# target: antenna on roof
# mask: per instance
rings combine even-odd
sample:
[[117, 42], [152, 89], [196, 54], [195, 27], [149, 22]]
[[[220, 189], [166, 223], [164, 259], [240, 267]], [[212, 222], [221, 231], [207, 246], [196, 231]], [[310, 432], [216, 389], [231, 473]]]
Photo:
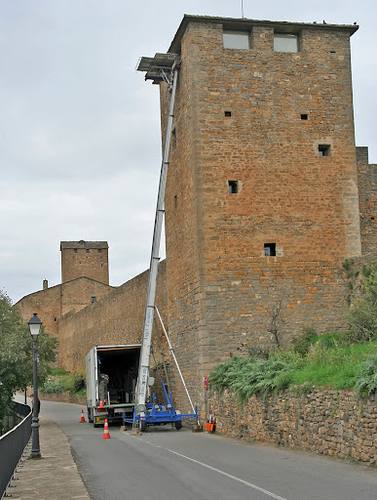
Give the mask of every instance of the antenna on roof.
[[241, 0], [241, 12], [242, 18], [245, 18], [244, 13], [244, 0]]

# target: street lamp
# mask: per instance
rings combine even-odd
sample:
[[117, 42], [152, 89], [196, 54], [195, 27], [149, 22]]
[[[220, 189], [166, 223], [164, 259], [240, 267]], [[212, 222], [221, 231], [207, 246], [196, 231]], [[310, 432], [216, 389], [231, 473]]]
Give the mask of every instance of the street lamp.
[[32, 317], [28, 323], [29, 328], [33, 341], [33, 398], [32, 421], [31, 427], [32, 429], [32, 441], [31, 458], [41, 458], [39, 439], [39, 428], [38, 405], [38, 390], [37, 367], [37, 363], [38, 359], [37, 354], [37, 346], [38, 338], [42, 324], [41, 320], [39, 318], [35, 312]]

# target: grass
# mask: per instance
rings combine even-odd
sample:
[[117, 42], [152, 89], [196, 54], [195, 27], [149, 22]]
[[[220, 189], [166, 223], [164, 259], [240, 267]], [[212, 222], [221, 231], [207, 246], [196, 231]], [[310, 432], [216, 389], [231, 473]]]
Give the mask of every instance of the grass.
[[325, 347], [325, 342], [321, 343], [319, 342], [312, 351], [307, 354], [305, 365], [295, 370], [292, 374], [292, 385], [299, 385], [307, 384], [338, 389], [353, 389], [356, 383], [364, 362], [373, 354], [377, 353], [377, 342], [370, 342], [362, 344], [358, 344], [344, 345], [336, 343], [330, 347]]
[[221, 391], [226, 388], [231, 389], [241, 402], [247, 400], [254, 394], [264, 395], [286, 389], [292, 389], [299, 387], [309, 387], [313, 386], [339, 390], [355, 389], [361, 396], [366, 396], [377, 389], [377, 340], [358, 344], [349, 344], [345, 342], [346, 337], [342, 334], [334, 333], [319, 336], [309, 332], [306, 336], [305, 342], [284, 351], [277, 351], [270, 354], [268, 359], [259, 359], [251, 356], [244, 358], [235, 357], [225, 363], [214, 368], [211, 373], [210, 380], [212, 390]]

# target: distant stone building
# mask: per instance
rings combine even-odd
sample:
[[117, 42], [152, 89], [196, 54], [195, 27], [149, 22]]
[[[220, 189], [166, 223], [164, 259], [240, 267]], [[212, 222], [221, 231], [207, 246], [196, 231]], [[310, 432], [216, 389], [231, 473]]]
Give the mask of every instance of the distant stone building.
[[62, 241], [60, 245], [61, 255], [62, 283], [49, 288], [46, 278], [43, 282], [43, 289], [23, 297], [16, 305], [20, 309], [23, 319], [28, 320], [37, 311], [47, 332], [59, 338], [58, 324], [60, 319], [69, 312], [77, 312], [101, 299], [115, 288], [109, 285], [108, 262], [108, 242], [86, 242], [82, 240], [77, 242], [71, 241]]
[[[196, 402], [203, 408], [205, 399], [202, 381], [214, 365], [252, 347], [267, 349], [278, 342], [283, 346], [300, 333], [304, 325], [313, 325], [320, 333], [344, 327], [345, 298], [349, 292], [349, 279], [343, 265], [346, 260], [359, 264], [366, 259], [374, 260], [377, 252], [376, 209], [377, 198], [376, 165], [369, 165], [367, 148], [355, 147], [351, 73], [350, 38], [359, 27], [352, 25], [311, 24], [193, 16], [184, 16], [170, 47], [180, 65], [165, 203], [166, 215], [166, 262], [161, 267], [157, 302], [169, 331], [188, 386]], [[81, 310], [60, 316], [58, 332], [63, 367], [71, 369], [84, 366], [85, 353], [94, 343], [140, 342], [146, 291], [146, 277], [144, 273], [115, 290], [109, 290], [103, 299]], [[108, 286], [107, 262], [101, 260], [107, 251], [77, 241], [77, 247], [62, 242], [62, 282], [69, 285], [82, 274]], [[166, 119], [169, 94], [165, 83], [160, 83], [162, 124]], [[175, 396], [183, 407], [185, 398], [172, 369]]]

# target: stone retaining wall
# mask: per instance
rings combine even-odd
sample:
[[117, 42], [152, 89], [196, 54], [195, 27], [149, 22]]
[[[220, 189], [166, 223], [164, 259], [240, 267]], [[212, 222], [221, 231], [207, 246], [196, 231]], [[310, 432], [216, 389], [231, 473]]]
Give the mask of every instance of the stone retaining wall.
[[291, 393], [282, 392], [278, 395], [264, 398], [255, 395], [242, 407], [238, 405], [236, 397], [226, 390], [221, 394], [215, 393], [209, 396], [209, 404], [217, 419], [217, 430], [225, 435], [242, 438], [248, 441], [260, 441], [337, 457], [357, 460], [369, 465], [377, 464], [377, 399], [375, 395], [367, 400], [359, 400], [353, 392], [326, 390], [322, 392], [314, 388], [308, 395], [295, 396]]

